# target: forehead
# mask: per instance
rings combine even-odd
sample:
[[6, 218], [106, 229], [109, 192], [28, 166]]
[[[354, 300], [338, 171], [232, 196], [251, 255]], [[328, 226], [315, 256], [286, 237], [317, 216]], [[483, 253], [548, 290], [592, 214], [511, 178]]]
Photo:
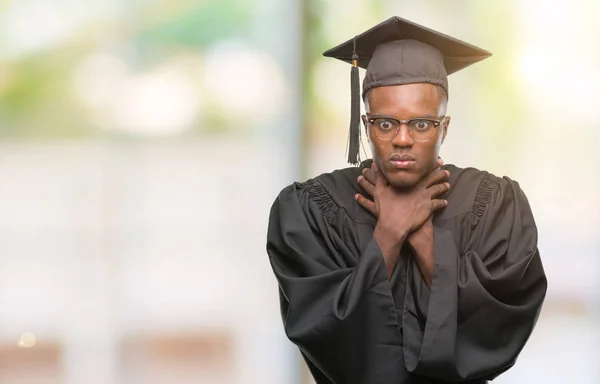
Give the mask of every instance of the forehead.
[[395, 85], [375, 88], [370, 91], [368, 97], [369, 112], [372, 114], [383, 114], [406, 118], [428, 115], [437, 115], [440, 99], [436, 85], [425, 83], [418, 83], [416, 84]]

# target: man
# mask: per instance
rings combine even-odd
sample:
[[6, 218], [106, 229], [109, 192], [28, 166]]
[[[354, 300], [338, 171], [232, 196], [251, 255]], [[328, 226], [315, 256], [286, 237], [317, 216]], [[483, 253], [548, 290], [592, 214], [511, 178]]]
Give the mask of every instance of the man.
[[548, 286], [537, 247], [537, 230], [527, 199], [515, 181], [471, 168], [442, 165], [438, 156], [451, 120], [445, 113], [448, 93], [447, 75], [489, 56], [486, 51], [399, 18], [392, 18], [324, 54], [353, 63], [353, 101], [349, 161], [357, 164], [360, 113], [356, 66], [367, 67], [362, 89], [366, 112], [362, 119], [374, 158], [355, 167], [339, 170], [284, 188], [271, 209], [267, 241], [268, 256], [280, 286], [281, 310], [286, 334], [299, 348], [317, 384], [485, 383], [512, 367], [535, 326]]

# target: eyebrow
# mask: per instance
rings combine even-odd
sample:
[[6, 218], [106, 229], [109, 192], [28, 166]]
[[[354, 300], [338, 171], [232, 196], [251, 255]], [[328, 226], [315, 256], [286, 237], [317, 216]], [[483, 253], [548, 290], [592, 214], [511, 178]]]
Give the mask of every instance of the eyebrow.
[[[372, 119], [377, 118], [389, 118], [397, 120], [404, 120], [393, 116], [380, 114], [367, 114], [367, 117]], [[430, 115], [422, 115], [424, 116], [413, 117], [405, 120], [425, 119], [429, 119], [438, 120], [439, 118], [438, 116]]]

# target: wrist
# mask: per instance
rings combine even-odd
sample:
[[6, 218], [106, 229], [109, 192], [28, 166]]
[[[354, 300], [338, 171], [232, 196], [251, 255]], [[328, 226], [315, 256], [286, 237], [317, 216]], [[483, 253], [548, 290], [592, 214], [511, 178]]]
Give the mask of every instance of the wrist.
[[402, 245], [406, 238], [406, 234], [401, 231], [391, 231], [383, 226], [377, 225], [373, 233], [374, 238], [378, 245], [386, 262], [396, 258], [400, 253]]
[[395, 266], [400, 255], [400, 251], [406, 235], [402, 236], [402, 231], [390, 231], [383, 226], [377, 225], [373, 233], [374, 238], [382, 254], [385, 265], [388, 278], [392, 275]]
[[433, 231], [422, 229], [411, 233], [407, 238], [408, 242], [414, 247], [420, 247], [429, 244], [433, 242]]
[[373, 233], [375, 238], [382, 241], [382, 242], [391, 246], [396, 246], [400, 247], [404, 241], [407, 237], [409, 233], [407, 229], [395, 229], [397, 228], [392, 229], [381, 224], [377, 223]]
[[426, 221], [422, 226], [418, 228], [414, 231], [407, 235], [407, 239], [410, 243], [412, 245], [430, 243], [433, 239], [434, 235], [433, 226], [431, 221]]

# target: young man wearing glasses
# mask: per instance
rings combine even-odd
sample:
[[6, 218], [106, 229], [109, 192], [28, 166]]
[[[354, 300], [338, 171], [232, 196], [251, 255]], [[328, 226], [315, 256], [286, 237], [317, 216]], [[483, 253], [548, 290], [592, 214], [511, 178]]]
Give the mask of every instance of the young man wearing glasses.
[[[451, 119], [445, 114], [448, 95], [448, 75], [491, 55], [486, 51], [402, 19], [394, 17], [324, 54], [352, 63], [353, 100], [348, 161], [359, 166], [336, 171], [284, 188], [271, 209], [266, 249], [279, 284], [282, 316], [287, 337], [298, 346], [317, 384], [485, 383], [512, 367], [534, 328], [548, 287], [537, 247], [537, 229], [526, 197], [515, 181], [471, 168], [464, 169], [440, 163], [438, 155]], [[367, 111], [362, 118], [374, 159], [359, 163], [358, 154], [361, 120], [356, 67], [366, 68], [362, 97]]]

